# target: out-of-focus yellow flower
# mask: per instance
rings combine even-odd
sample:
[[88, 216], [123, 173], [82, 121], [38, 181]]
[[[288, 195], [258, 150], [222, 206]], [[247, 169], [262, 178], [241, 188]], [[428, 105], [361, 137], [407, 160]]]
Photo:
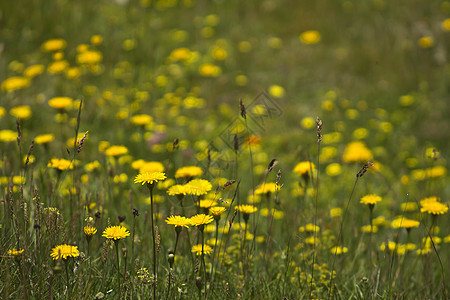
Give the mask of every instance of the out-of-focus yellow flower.
[[60, 74], [64, 72], [68, 69], [69, 65], [69, 64], [66, 60], [63, 60], [59, 61], [55, 61], [49, 64], [47, 68], [47, 71], [52, 74]]
[[15, 141], [17, 140], [18, 134], [17, 132], [10, 130], [6, 129], [4, 130], [0, 130], [0, 141], [6, 142], [10, 142]]
[[344, 162], [365, 162], [369, 161], [373, 159], [373, 155], [371, 151], [368, 149], [364, 143], [359, 141], [355, 141], [348, 144], [344, 150], [343, 159]]
[[301, 126], [305, 129], [310, 129], [314, 127], [315, 125], [316, 124], [314, 119], [310, 117], [306, 117], [301, 120]]
[[82, 65], [84, 64], [89, 65], [97, 64], [101, 62], [102, 60], [102, 53], [98, 51], [93, 50], [89, 50], [78, 54], [77, 57], [77, 62]]
[[304, 44], [310, 45], [315, 44], [316, 44], [321, 40], [321, 36], [319, 32], [315, 30], [311, 30], [303, 32], [302, 32], [299, 37], [300, 41]]
[[28, 87], [31, 83], [29, 79], [25, 77], [16, 76], [5, 79], [1, 84], [1, 90], [3, 91], [10, 92]]
[[342, 168], [340, 164], [338, 163], [330, 163], [326, 168], [326, 174], [329, 176], [336, 176], [341, 174], [342, 172]]
[[123, 155], [128, 153], [128, 148], [122, 145], [114, 145], [112, 146], [111, 146], [105, 150], [105, 155], [115, 157], [119, 157], [117, 156]]
[[285, 93], [285, 91], [283, 87], [278, 85], [271, 85], [268, 90], [270, 95], [275, 98], [280, 98], [284, 97]]
[[91, 36], [90, 40], [91, 44], [97, 46], [101, 44], [102, 44], [103, 40], [103, 37], [100, 35], [95, 35]]
[[33, 78], [41, 74], [45, 71], [45, 69], [44, 65], [40, 64], [36, 64], [28, 67], [24, 70], [23, 75], [28, 78]]
[[251, 43], [248, 41], [243, 41], [239, 42], [238, 46], [238, 50], [243, 53], [247, 53], [251, 51], [252, 47]]
[[137, 114], [139, 115], [135, 115], [130, 118], [131, 123], [136, 124], [134, 125], [144, 126], [148, 124], [153, 122], [153, 118], [150, 116], [146, 114]]
[[149, 162], [145, 162], [141, 165], [139, 169], [139, 173], [143, 173], [150, 172], [148, 173], [159, 172], [164, 172], [165, 169], [163, 164], [160, 162], [156, 161], [153, 161]]
[[55, 138], [54, 134], [44, 134], [36, 136], [34, 140], [36, 144], [45, 144], [49, 143], [55, 139]]
[[54, 97], [48, 101], [48, 105], [52, 107], [53, 108], [60, 110], [64, 110], [68, 109], [72, 106], [73, 102], [73, 99], [69, 97]]
[[221, 73], [221, 68], [218, 66], [212, 64], [206, 63], [207, 64], [202, 64], [199, 68], [199, 74], [205, 77], [216, 77], [220, 75]]
[[168, 58], [172, 61], [184, 61], [188, 60], [191, 54], [191, 51], [187, 48], [180, 48], [173, 50]]
[[27, 119], [31, 116], [32, 112], [31, 111], [31, 107], [27, 105], [23, 105], [14, 107], [10, 110], [10, 114], [18, 119]]
[[434, 38], [431, 36], [425, 36], [418, 39], [418, 45], [422, 48], [429, 48], [434, 46]]
[[66, 48], [67, 44], [65, 40], [61, 39], [51, 39], [46, 41], [41, 45], [41, 49], [46, 52], [50, 52], [62, 50], [65, 48]]
[[330, 209], [330, 216], [333, 217], [340, 217], [342, 214], [342, 209], [340, 208], [334, 208]]
[[272, 48], [277, 49], [281, 48], [283, 43], [281, 39], [277, 37], [270, 37], [267, 42], [268, 46]]

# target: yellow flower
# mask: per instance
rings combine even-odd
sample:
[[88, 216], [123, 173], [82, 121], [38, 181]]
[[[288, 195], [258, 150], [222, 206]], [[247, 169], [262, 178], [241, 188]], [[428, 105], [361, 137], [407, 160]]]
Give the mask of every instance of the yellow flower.
[[48, 40], [41, 45], [41, 49], [46, 52], [51, 52], [61, 50], [65, 48], [67, 44], [65, 40], [61, 39], [51, 39], [49, 40]]
[[202, 179], [195, 179], [188, 182], [188, 183], [184, 185], [186, 190], [186, 194], [199, 196], [202, 195], [206, 194], [208, 192], [212, 189], [212, 186], [210, 182], [206, 180]]
[[24, 251], [24, 249], [18, 249], [14, 248], [9, 250], [8, 250], [7, 254], [13, 256], [17, 256], [23, 253]]
[[434, 44], [434, 38], [431, 36], [425, 36], [418, 39], [418, 45], [422, 48], [429, 48], [433, 46]]
[[212, 64], [208, 64], [202, 64], [199, 68], [199, 74], [205, 77], [216, 77], [221, 74], [221, 68], [218, 66]]
[[8, 78], [1, 83], [1, 90], [8, 92], [10, 92], [28, 87], [29, 86], [31, 82], [28, 78], [24, 77], [15, 76], [13, 77]]
[[26, 68], [23, 73], [25, 77], [29, 78], [33, 78], [43, 73], [45, 69], [44, 65], [38, 64], [34, 64], [36, 65], [32, 65]]
[[95, 35], [91, 36], [90, 40], [91, 44], [97, 46], [101, 44], [102, 44], [103, 40], [103, 37], [100, 35]]
[[102, 236], [107, 238], [109, 239], [118, 240], [126, 237], [131, 235], [130, 234], [129, 232], [125, 227], [118, 225], [120, 226], [111, 226], [106, 228], [103, 233]]
[[155, 161], [151, 161], [153, 162], [145, 162], [141, 165], [139, 169], [139, 173], [143, 173], [150, 172], [148, 173], [159, 172], [164, 172], [164, 166], [162, 163]]
[[146, 183], [151, 185], [156, 182], [165, 180], [167, 178], [166, 177], [165, 173], [161, 172], [150, 172], [152, 173], [147, 172], [146, 173], [142, 173], [137, 175], [134, 180], [134, 183], [141, 183], [142, 185], [146, 184]]
[[357, 141], [348, 144], [344, 150], [343, 159], [344, 162], [365, 162], [369, 161], [373, 159], [373, 156], [371, 152], [366, 146], [363, 142]]
[[226, 209], [227, 208], [219, 206], [216, 206], [209, 208], [209, 212], [215, 217], [220, 216], [224, 211], [225, 213]]
[[75, 257], [79, 256], [79, 251], [77, 246], [67, 245], [68, 244], [63, 244], [55, 247], [51, 250], [51, 254], [50, 254], [53, 259], [53, 260], [57, 260], [61, 258], [63, 259], [67, 259], [69, 257]]
[[363, 196], [360, 201], [360, 203], [369, 205], [373, 205], [382, 200], [383, 199], [379, 196], [374, 194], [370, 194], [370, 195]]
[[129, 153], [127, 147], [120, 145], [114, 145], [112, 146], [111, 146], [105, 150], [105, 155], [115, 157]]
[[236, 210], [246, 215], [248, 215], [257, 211], [259, 209], [256, 206], [244, 204], [243, 205], [239, 205], [235, 207]]
[[439, 202], [439, 198], [435, 196], [429, 196], [431, 197], [427, 197], [420, 200], [420, 205], [422, 206], [427, 203], [438, 202]]
[[34, 140], [36, 144], [45, 144], [49, 143], [55, 139], [55, 138], [54, 134], [44, 134], [36, 136]]
[[171, 61], [185, 61], [189, 59], [191, 55], [191, 51], [187, 48], [180, 48], [173, 50], [170, 55], [169, 58]]
[[332, 250], [330, 252], [334, 255], [334, 254], [339, 255], [344, 254], [342, 253], [347, 253], [349, 248], [340, 246], [336, 246], [330, 249]]
[[416, 227], [419, 227], [420, 223], [421, 222], [414, 220], [400, 217], [392, 221], [391, 226], [394, 228], [404, 228], [408, 229]]
[[284, 88], [278, 85], [271, 85], [268, 90], [270, 95], [275, 98], [280, 98], [284, 97], [285, 93], [285, 92]]
[[330, 163], [326, 168], [326, 174], [331, 177], [339, 175], [342, 173], [342, 168], [340, 164], [338, 163]]
[[386, 249], [386, 245], [390, 252], [393, 252], [395, 249], [397, 245], [396, 243], [392, 241], [387, 241], [389, 242], [383, 242], [380, 246], [379, 248], [382, 252], [383, 251]]
[[166, 223], [170, 225], [174, 225], [176, 227], [184, 227], [189, 228], [190, 223], [191, 225], [190, 219], [183, 216], [178, 216], [169, 216], [165, 221]]
[[203, 200], [199, 200], [197, 203], [198, 206], [203, 208], [207, 208], [209, 209], [211, 207], [216, 206], [219, 204], [215, 201], [210, 199], [201, 199]]
[[51, 107], [59, 110], [63, 110], [67, 109], [71, 107], [73, 102], [73, 99], [69, 97], [54, 97], [48, 101], [48, 105]]
[[63, 171], [61, 170], [73, 169], [73, 165], [71, 161], [64, 159], [62, 159], [52, 158], [50, 162], [49, 162], [47, 166], [53, 168], [57, 169]]
[[304, 226], [302, 226], [299, 228], [299, 232], [318, 232], [320, 231], [320, 227], [316, 225], [310, 223]]
[[321, 36], [319, 32], [314, 30], [310, 30], [302, 33], [301, 33], [299, 37], [301, 42], [304, 44], [310, 45], [318, 43], [321, 39]]
[[48, 65], [47, 70], [49, 73], [54, 74], [59, 74], [64, 72], [69, 67], [69, 63], [65, 60], [61, 60], [59, 61], [55, 61]]
[[401, 204], [401, 210], [407, 212], [409, 212], [414, 211], [418, 209], [417, 204], [414, 202], [406, 202]]
[[92, 50], [88, 50], [78, 54], [76, 58], [79, 65], [92, 65], [100, 63], [102, 60], [102, 53], [98, 51]]
[[314, 119], [310, 117], [306, 117], [301, 120], [301, 126], [305, 129], [310, 129], [314, 127], [315, 123]]
[[372, 230], [372, 233], [374, 233], [378, 232], [378, 227], [376, 225], [370, 226], [372, 225], [365, 225], [361, 227], [361, 231], [365, 233], [370, 233]]
[[256, 187], [255, 192], [253, 192], [257, 195], [261, 194], [274, 193], [280, 190], [280, 186], [273, 182], [266, 182]]
[[10, 114], [18, 119], [26, 119], [30, 117], [31, 115], [31, 110], [30, 106], [26, 105], [20, 105], [22, 106], [17, 106], [13, 108], [10, 110]]
[[191, 225], [196, 226], [205, 225], [210, 223], [214, 220], [213, 216], [204, 214], [198, 214], [191, 217], [190, 220]]
[[330, 209], [330, 216], [333, 217], [340, 217], [342, 214], [342, 209], [340, 208], [334, 208]]
[[167, 194], [168, 194], [172, 196], [177, 195], [186, 195], [186, 189], [184, 185], [173, 185], [167, 190]]
[[[202, 255], [202, 244], [198, 244], [193, 246], [191, 252], [196, 253], [197, 256]], [[204, 246], [203, 244], [203, 253], [207, 255], [211, 254], [213, 250], [212, 249], [209, 245], [205, 244]]]
[[97, 232], [97, 229], [95, 227], [89, 226], [85, 226], [83, 230], [84, 230], [85, 235], [89, 237], [93, 235]]
[[437, 202], [425, 202], [424, 204], [420, 204], [422, 205], [421, 212], [426, 212], [433, 215], [437, 215], [446, 213], [448, 210], [448, 209], [447, 205], [436, 201]]
[[299, 176], [306, 175], [310, 175], [311, 171], [315, 171], [315, 167], [314, 163], [308, 161], [304, 161], [299, 163], [294, 167], [293, 172], [299, 175]]
[[203, 173], [202, 169], [200, 167], [194, 166], [185, 166], [185, 167], [178, 168], [175, 174], [175, 178], [188, 178], [197, 176], [201, 176]]
[[6, 129], [4, 130], [0, 130], [0, 141], [6, 142], [10, 142], [15, 141], [17, 140], [18, 134], [17, 132], [10, 130]]
[[131, 123], [132, 123], [139, 126], [144, 126], [153, 122], [153, 118], [150, 116], [146, 114], [137, 114], [139, 115], [135, 115], [130, 118]]

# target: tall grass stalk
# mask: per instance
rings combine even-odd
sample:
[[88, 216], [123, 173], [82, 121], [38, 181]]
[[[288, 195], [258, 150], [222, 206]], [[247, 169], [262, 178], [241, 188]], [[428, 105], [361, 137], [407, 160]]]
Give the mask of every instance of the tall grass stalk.
[[370, 162], [366, 162], [363, 166], [358, 172], [349, 197], [347, 201], [346, 207], [342, 219], [340, 226], [339, 234], [338, 235], [337, 244], [333, 257], [332, 267], [330, 273], [330, 279], [329, 288], [328, 299], [330, 299], [332, 295], [333, 289], [333, 274], [335, 269], [335, 265], [337, 254], [339, 244], [341, 244], [341, 248], [344, 245], [343, 240], [343, 225], [345, 221], [345, 219], [347, 215], [349, 205], [352, 198], [358, 182], [360, 178], [364, 175], [369, 167], [374, 165]]

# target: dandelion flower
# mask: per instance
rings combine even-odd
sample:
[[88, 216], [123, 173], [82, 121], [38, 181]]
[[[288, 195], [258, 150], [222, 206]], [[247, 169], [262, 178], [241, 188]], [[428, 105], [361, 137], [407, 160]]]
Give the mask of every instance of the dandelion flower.
[[354, 141], [356, 142], [352, 142], [347, 145], [344, 151], [343, 157], [343, 161], [348, 163], [355, 162], [362, 162], [369, 161], [373, 159], [373, 155], [372, 153], [366, 146], [363, 142], [359, 141]]
[[51, 39], [46, 41], [41, 45], [41, 49], [46, 52], [51, 52], [60, 50], [64, 49], [67, 45], [67, 43], [65, 40], [61, 39]]
[[224, 207], [219, 206], [215, 206], [210, 208], [209, 207], [209, 212], [215, 217], [217, 217], [221, 215], [222, 213], [226, 211], [226, 208]]
[[201, 176], [203, 173], [202, 169], [200, 167], [194, 166], [185, 166], [185, 167], [178, 168], [175, 174], [175, 178], [188, 178], [197, 176]]
[[330, 252], [333, 254], [340, 255], [348, 252], [348, 248], [346, 247], [338, 246], [336, 246], [330, 249], [332, 250]]
[[244, 221], [247, 221], [249, 217], [249, 215], [257, 211], [258, 210], [256, 206], [244, 204], [243, 205], [239, 205], [235, 207], [236, 210], [242, 213], [243, 213]]
[[321, 36], [319, 32], [315, 30], [310, 30], [308, 31], [302, 32], [299, 37], [300, 41], [304, 44], [309, 45], [316, 44], [321, 40]]
[[102, 236], [107, 238], [110, 239], [117, 240], [130, 236], [130, 232], [123, 226], [119, 226], [111, 226], [106, 228], [103, 233]]
[[52, 158], [50, 162], [49, 162], [47, 166], [61, 171], [69, 169], [73, 169], [73, 165], [71, 161], [64, 159]]
[[111, 146], [105, 150], [105, 155], [115, 157], [129, 153], [127, 147], [120, 145], [114, 145], [112, 146]]
[[435, 196], [430, 196], [432, 197], [427, 197], [420, 200], [420, 205], [422, 206], [428, 203], [430, 203], [439, 202], [439, 198]]
[[208, 209], [214, 206], [217, 206], [218, 204], [217, 202], [211, 199], [201, 199], [203, 200], [199, 200], [196, 204], [200, 207], [202, 208], [206, 208]]
[[394, 228], [404, 228], [409, 229], [420, 226], [420, 222], [415, 220], [405, 218], [401, 218], [401, 217], [392, 221], [391, 226]]
[[58, 110], [63, 110], [67, 109], [71, 107], [73, 103], [73, 99], [69, 97], [54, 97], [48, 101], [48, 104], [49, 106]]
[[141, 165], [139, 169], [139, 173], [147, 173], [160, 172], [164, 172], [164, 165], [161, 163], [156, 161], [152, 161], [150, 162], [145, 162]]
[[185, 185], [186, 190], [186, 194], [194, 195], [198, 196], [203, 195], [210, 191], [212, 188], [212, 186], [210, 182], [206, 180], [202, 179], [195, 179], [193, 180], [192, 180], [186, 184]]
[[370, 194], [370, 195], [363, 196], [360, 201], [360, 203], [368, 205], [375, 205], [376, 203], [381, 201], [383, 199], [379, 196], [374, 194]]
[[191, 225], [195, 226], [199, 226], [204, 225], [211, 223], [214, 219], [213, 216], [204, 214], [198, 214], [191, 217], [190, 220]]
[[89, 237], [94, 235], [97, 231], [98, 230], [94, 227], [90, 226], [85, 226], [83, 230], [84, 230], [85, 235]]
[[3, 130], [0, 130], [0, 141], [7, 142], [17, 141], [18, 133], [14, 131], [7, 129]]
[[428, 214], [437, 215], [446, 213], [448, 210], [448, 209], [447, 205], [439, 202], [427, 202], [423, 204], [422, 205], [421, 212], [427, 212]]
[[1, 84], [1, 90], [8, 92], [10, 92], [28, 87], [29, 86], [31, 82], [29, 78], [17, 76], [16, 76], [5, 79]]
[[57, 260], [61, 258], [63, 259], [67, 259], [69, 257], [78, 257], [79, 255], [79, 251], [77, 246], [67, 245], [68, 244], [63, 244], [55, 247], [51, 250], [51, 254], [50, 254], [53, 259], [53, 260]]
[[139, 174], [135, 177], [134, 182], [135, 183], [142, 183], [143, 186], [145, 183], [150, 184], [150, 185], [159, 181], [162, 181], [166, 179], [165, 173], [161, 172], [153, 172], [151, 173], [147, 172], [145, 173]]
[[52, 142], [55, 138], [54, 134], [44, 134], [36, 136], [34, 140], [36, 144], [46, 144]]
[[167, 193], [168, 194], [172, 196], [177, 195], [186, 195], [186, 187], [183, 185], [174, 185], [168, 188]]
[[193, 246], [191, 251], [192, 253], [196, 253], [197, 256], [202, 255], [202, 253], [208, 255], [212, 253], [212, 248], [208, 245], [207, 244], [203, 245], [203, 252], [202, 249], [202, 244], [198, 244]]
[[10, 110], [10, 114], [18, 119], [23, 119], [21, 120], [28, 119], [31, 115], [32, 114], [30, 106], [26, 105], [21, 105], [19, 106], [14, 107]]
[[271, 182], [268, 182], [260, 185], [256, 188], [254, 193], [257, 195], [260, 194], [275, 193], [275, 192], [280, 190], [280, 186], [275, 183]]
[[293, 172], [299, 175], [300, 176], [310, 175], [312, 169], [313, 172], [315, 170], [315, 166], [312, 162], [306, 161], [304, 161], [299, 163], [294, 167]]
[[18, 249], [14, 248], [9, 250], [8, 250], [7, 254], [13, 256], [17, 256], [23, 253], [24, 251], [24, 249]]
[[176, 227], [184, 227], [189, 228], [190, 223], [191, 225], [190, 219], [183, 216], [172, 216], [174, 215], [170, 216], [165, 220], [166, 223], [170, 225], [174, 225]]

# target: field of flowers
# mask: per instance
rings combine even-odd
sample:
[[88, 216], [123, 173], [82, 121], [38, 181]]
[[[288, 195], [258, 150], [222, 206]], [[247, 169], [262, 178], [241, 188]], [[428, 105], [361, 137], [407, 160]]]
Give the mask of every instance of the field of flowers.
[[450, 1], [322, 0], [313, 1], [133, 0], [68, 1], [20, 0], [0, 2], [0, 299], [449, 299], [450, 260], [449, 177], [447, 170], [450, 134]]

